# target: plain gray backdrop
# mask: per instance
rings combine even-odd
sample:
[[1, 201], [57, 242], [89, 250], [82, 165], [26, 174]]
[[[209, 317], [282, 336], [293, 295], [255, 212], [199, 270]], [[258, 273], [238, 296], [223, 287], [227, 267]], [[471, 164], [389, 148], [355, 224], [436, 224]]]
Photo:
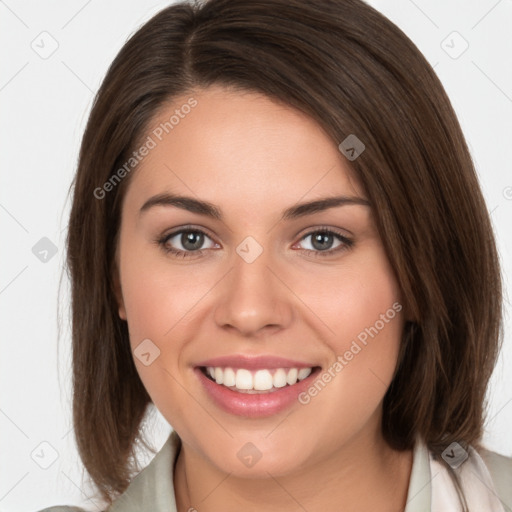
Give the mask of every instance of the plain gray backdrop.
[[[90, 510], [101, 510], [102, 502], [89, 499], [91, 490], [83, 476], [72, 433], [68, 282], [64, 277], [60, 295], [60, 353], [57, 352], [58, 324], [57, 299], [64, 256], [64, 243], [69, 206], [68, 189], [75, 170], [79, 144], [92, 101], [108, 67], [130, 34], [170, 2], [133, 0], [68, 0], [42, 1], [0, 0], [0, 113], [1, 174], [0, 205], [1, 255], [0, 268], [1, 346], [0, 455], [0, 511], [31, 511], [58, 504], [75, 504]], [[412, 39], [434, 67], [454, 105], [471, 150], [495, 228], [503, 269], [506, 295], [505, 344], [489, 390], [489, 412], [484, 441], [488, 448], [512, 456], [512, 393], [512, 349], [509, 294], [512, 271], [512, 175], [511, 171], [512, 151], [512, 0], [371, 0], [371, 4], [393, 21]], [[147, 421], [156, 450], [161, 447], [171, 429], [157, 410]], [[141, 452], [141, 461], [149, 462], [151, 456]]]

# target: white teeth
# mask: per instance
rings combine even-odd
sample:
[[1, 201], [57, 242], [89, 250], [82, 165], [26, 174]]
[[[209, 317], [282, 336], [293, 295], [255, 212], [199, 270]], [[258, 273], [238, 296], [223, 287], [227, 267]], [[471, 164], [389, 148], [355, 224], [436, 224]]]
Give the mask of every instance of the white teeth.
[[309, 376], [312, 370], [311, 368], [301, 368], [298, 372], [298, 379], [301, 380], [302, 380]]
[[224, 372], [223, 383], [226, 386], [235, 386], [236, 384], [236, 375], [232, 368], [226, 368]]
[[274, 387], [278, 388], [286, 386], [287, 382], [287, 373], [284, 369], [280, 368], [275, 373], [273, 377], [273, 383]]
[[252, 371], [245, 369], [239, 369], [216, 367], [207, 367], [205, 372], [218, 384], [237, 389], [247, 391], [247, 390], [264, 391], [283, 387], [287, 385], [293, 385], [309, 376], [312, 372], [312, 368], [294, 368], [286, 369], [282, 368], [276, 369], [263, 369]]
[[298, 374], [298, 369], [296, 368], [291, 368], [287, 374], [287, 378], [286, 379], [288, 384], [291, 385], [292, 385], [297, 382]]
[[253, 389], [258, 390], [267, 390], [273, 388], [273, 380], [272, 376], [268, 370], [258, 370], [255, 374], [253, 380]]
[[[253, 379], [251, 374], [249, 370], [243, 369], [239, 369], [236, 373], [236, 381], [235, 386], [239, 389], [247, 390], [248, 389], [253, 389]], [[216, 368], [216, 371], [221, 369], [220, 368]]]

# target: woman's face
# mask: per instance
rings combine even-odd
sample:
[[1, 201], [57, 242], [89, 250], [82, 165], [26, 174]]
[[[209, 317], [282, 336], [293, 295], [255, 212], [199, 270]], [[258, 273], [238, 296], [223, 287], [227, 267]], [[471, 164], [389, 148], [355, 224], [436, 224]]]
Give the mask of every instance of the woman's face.
[[[181, 97], [159, 114], [146, 135], [146, 150], [141, 152], [123, 203], [118, 253], [120, 317], [127, 320], [135, 364], [142, 381], [157, 408], [194, 453], [208, 465], [232, 474], [268, 477], [290, 473], [343, 451], [349, 457], [354, 443], [382, 442], [380, 426], [382, 400], [394, 374], [404, 320], [400, 292], [362, 188], [351, 174], [346, 158], [318, 124], [303, 114], [255, 93], [231, 92], [218, 86]], [[342, 196], [353, 199], [328, 208], [300, 208], [302, 204]], [[258, 387], [274, 387], [254, 393], [232, 390], [233, 382], [248, 389], [256, 381]], [[197, 367], [217, 366], [215, 377], [224, 384], [216, 384]], [[295, 372], [294, 368], [313, 367], [313, 374], [290, 385], [309, 371]], [[211, 215], [198, 204], [206, 201], [218, 215]], [[171, 196], [187, 196], [190, 201], [172, 202]], [[238, 360], [208, 361], [239, 356]], [[260, 356], [286, 359], [258, 360]]]

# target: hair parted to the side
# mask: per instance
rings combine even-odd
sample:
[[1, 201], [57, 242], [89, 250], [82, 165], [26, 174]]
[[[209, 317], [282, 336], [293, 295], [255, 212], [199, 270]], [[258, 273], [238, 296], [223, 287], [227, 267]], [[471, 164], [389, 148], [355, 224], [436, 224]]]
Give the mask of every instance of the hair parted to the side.
[[102, 496], [110, 503], [126, 488], [139, 468], [134, 466], [136, 442], [142, 441], [141, 423], [151, 400], [135, 369], [126, 322], [119, 318], [113, 279], [122, 200], [131, 175], [98, 200], [94, 194], [126, 161], [157, 112], [176, 97], [215, 84], [261, 93], [307, 113], [323, 127], [336, 145], [354, 133], [367, 147], [355, 161], [347, 162], [359, 178], [373, 206], [378, 227], [405, 302], [415, 321], [405, 326], [396, 373], [384, 401], [382, 429], [386, 441], [397, 450], [410, 449], [418, 433], [437, 455], [454, 441], [480, 447], [486, 408], [486, 390], [502, 342], [502, 292], [498, 257], [491, 223], [465, 139], [448, 97], [429, 63], [403, 32], [378, 12], [360, 0], [212, 0], [202, 3], [176, 3], [158, 13], [129, 39], [113, 62], [96, 96], [83, 138], [75, 180], [67, 243], [72, 305], [73, 422], [80, 458]]

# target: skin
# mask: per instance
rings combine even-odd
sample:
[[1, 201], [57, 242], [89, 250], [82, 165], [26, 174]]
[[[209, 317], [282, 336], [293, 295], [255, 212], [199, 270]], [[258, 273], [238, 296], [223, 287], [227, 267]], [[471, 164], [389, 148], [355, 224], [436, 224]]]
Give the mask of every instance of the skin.
[[[143, 160], [134, 171], [123, 202], [119, 242], [116, 255], [119, 314], [128, 324], [132, 351], [148, 337], [161, 353], [148, 367], [134, 358], [141, 379], [156, 407], [182, 438], [182, 447], [175, 465], [174, 485], [179, 512], [194, 508], [201, 512], [247, 510], [312, 511], [404, 510], [412, 464], [412, 452], [395, 452], [385, 442], [381, 433], [382, 400], [394, 374], [405, 316], [405, 306], [306, 406], [299, 403], [271, 417], [251, 419], [223, 412], [209, 399], [192, 368], [201, 360], [225, 354], [270, 354], [298, 359], [328, 369], [361, 333], [397, 302], [402, 305], [400, 290], [379, 236], [371, 207], [363, 205], [342, 205], [296, 219], [279, 221], [282, 211], [301, 202], [338, 195], [366, 198], [346, 159], [319, 125], [303, 113], [256, 93], [243, 93], [216, 86], [179, 97], [151, 122], [152, 128], [167, 119], [192, 96], [199, 102]], [[156, 206], [139, 215], [140, 207], [152, 196], [168, 191], [210, 201], [223, 211], [223, 221], [171, 206]], [[206, 232], [201, 254], [183, 258], [168, 253], [154, 240], [188, 225]], [[335, 253], [331, 251], [344, 244], [335, 236], [329, 239], [331, 254], [323, 257], [310, 234], [323, 227], [333, 229], [353, 241], [353, 245]], [[249, 265], [235, 249], [249, 235], [263, 247], [263, 253]], [[263, 455], [253, 467], [245, 467], [236, 454], [246, 442], [252, 442]], [[185, 251], [180, 234], [166, 244]]]

